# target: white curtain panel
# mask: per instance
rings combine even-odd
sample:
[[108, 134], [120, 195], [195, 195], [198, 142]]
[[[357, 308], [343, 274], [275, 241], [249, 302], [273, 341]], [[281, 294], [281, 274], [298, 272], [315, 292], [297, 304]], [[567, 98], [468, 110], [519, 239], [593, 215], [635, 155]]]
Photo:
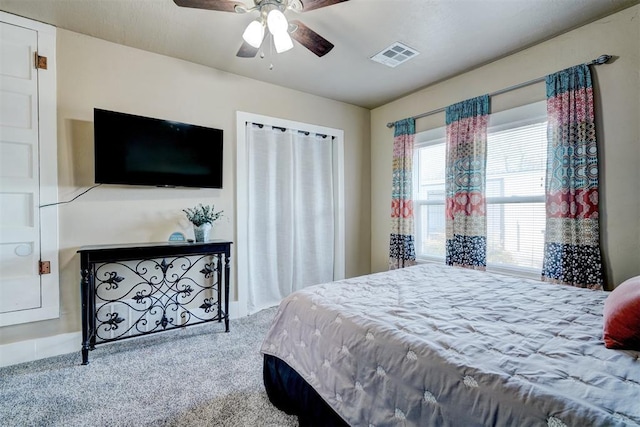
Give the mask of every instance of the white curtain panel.
[[297, 131], [247, 123], [246, 130], [248, 149], [248, 307], [249, 314], [278, 304], [282, 298], [295, 291], [310, 285], [332, 281], [334, 269], [334, 196], [332, 138]]

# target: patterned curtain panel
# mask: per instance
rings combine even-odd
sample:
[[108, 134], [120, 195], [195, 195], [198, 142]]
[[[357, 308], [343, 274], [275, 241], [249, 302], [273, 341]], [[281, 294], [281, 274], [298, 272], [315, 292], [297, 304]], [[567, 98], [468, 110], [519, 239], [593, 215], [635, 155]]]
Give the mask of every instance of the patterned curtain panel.
[[486, 268], [486, 212], [485, 183], [487, 131], [489, 108], [489, 95], [479, 97], [455, 104], [446, 108], [446, 180], [445, 184], [446, 200], [446, 264], [481, 270]]
[[415, 120], [410, 118], [395, 122], [393, 154], [392, 196], [391, 217], [390, 254], [389, 269], [395, 269], [415, 265], [414, 227], [412, 193], [412, 167], [415, 126]]
[[594, 114], [593, 91], [590, 69], [585, 65], [580, 65], [546, 76], [548, 125], [548, 157], [546, 181], [546, 218], [545, 251], [543, 263], [542, 279], [551, 282], [596, 289], [603, 289], [602, 263], [599, 242], [598, 191], [598, 161]]

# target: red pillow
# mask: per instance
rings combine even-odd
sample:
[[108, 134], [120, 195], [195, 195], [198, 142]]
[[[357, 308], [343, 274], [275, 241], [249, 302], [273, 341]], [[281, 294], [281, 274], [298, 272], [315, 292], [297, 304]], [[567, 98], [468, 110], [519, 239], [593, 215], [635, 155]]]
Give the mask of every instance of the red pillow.
[[605, 301], [603, 313], [604, 319], [604, 341], [607, 348], [629, 349], [640, 350], [640, 275], [627, 280], [615, 288], [610, 294]]

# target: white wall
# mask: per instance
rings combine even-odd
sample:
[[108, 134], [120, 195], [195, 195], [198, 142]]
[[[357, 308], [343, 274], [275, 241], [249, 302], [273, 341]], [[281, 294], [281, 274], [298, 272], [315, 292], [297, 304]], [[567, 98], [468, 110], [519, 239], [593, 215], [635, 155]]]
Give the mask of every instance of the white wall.
[[[640, 274], [640, 162], [640, 6], [635, 6], [479, 68], [427, 88], [373, 110], [371, 115], [372, 159], [371, 169], [372, 203], [372, 271], [387, 270], [388, 257], [392, 146], [393, 130], [386, 127], [386, 123], [412, 116], [543, 76], [577, 64], [589, 61], [604, 53], [616, 56], [614, 63], [597, 67], [595, 73], [596, 100], [598, 109], [598, 137], [601, 148], [600, 179], [601, 226], [604, 259], [609, 285], [613, 286], [632, 276]], [[491, 98], [493, 112], [545, 99], [544, 83]], [[444, 113], [416, 121], [418, 131], [444, 125]]]
[[[72, 203], [60, 206], [60, 262], [61, 314], [59, 319], [0, 328], [0, 345], [67, 334], [80, 331], [79, 258], [76, 252], [81, 245], [165, 241], [173, 231], [182, 231], [192, 238], [192, 230], [180, 209], [202, 202], [224, 210], [226, 217], [215, 229], [212, 238], [235, 239], [235, 119], [237, 110], [335, 128], [343, 129], [345, 138], [346, 266], [347, 277], [370, 272], [370, 225], [369, 146], [370, 110], [268, 84], [187, 62], [131, 48], [60, 29], [57, 42], [59, 200], [68, 200], [93, 183], [93, 111], [94, 107], [224, 129], [224, 189], [172, 189], [107, 186], [98, 187]], [[233, 278], [236, 270], [232, 260]]]

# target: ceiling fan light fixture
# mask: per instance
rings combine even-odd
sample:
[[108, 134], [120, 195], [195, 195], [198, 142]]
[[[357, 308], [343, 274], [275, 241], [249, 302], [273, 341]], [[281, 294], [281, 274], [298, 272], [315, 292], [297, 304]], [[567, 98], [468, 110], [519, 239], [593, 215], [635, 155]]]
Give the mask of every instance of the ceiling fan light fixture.
[[250, 45], [256, 49], [260, 47], [264, 38], [264, 34], [265, 30], [263, 22], [259, 20], [254, 20], [248, 25], [243, 34], [243, 39]]
[[[255, 0], [251, 2], [247, 0], [172, 0], [177, 6], [184, 7], [242, 14], [254, 12], [259, 15], [255, 22], [250, 22], [242, 34], [243, 42], [235, 57], [244, 58], [253, 58], [259, 53], [264, 57], [264, 53], [260, 51], [268, 31], [272, 38], [269, 44], [279, 52], [284, 52], [293, 48], [293, 39], [318, 57], [322, 57], [328, 53], [334, 48], [333, 44], [298, 20], [293, 20], [290, 26], [285, 13], [289, 11], [302, 12], [323, 8], [345, 2], [349, 0]], [[249, 3], [254, 3], [250, 7]]]
[[283, 33], [286, 34], [288, 29], [288, 22], [284, 14], [278, 9], [272, 9], [267, 16], [267, 26], [270, 32], [274, 35]]
[[273, 39], [275, 48], [277, 53], [282, 53], [287, 51], [293, 48], [293, 43], [291, 38], [287, 32], [282, 32], [273, 34]]

